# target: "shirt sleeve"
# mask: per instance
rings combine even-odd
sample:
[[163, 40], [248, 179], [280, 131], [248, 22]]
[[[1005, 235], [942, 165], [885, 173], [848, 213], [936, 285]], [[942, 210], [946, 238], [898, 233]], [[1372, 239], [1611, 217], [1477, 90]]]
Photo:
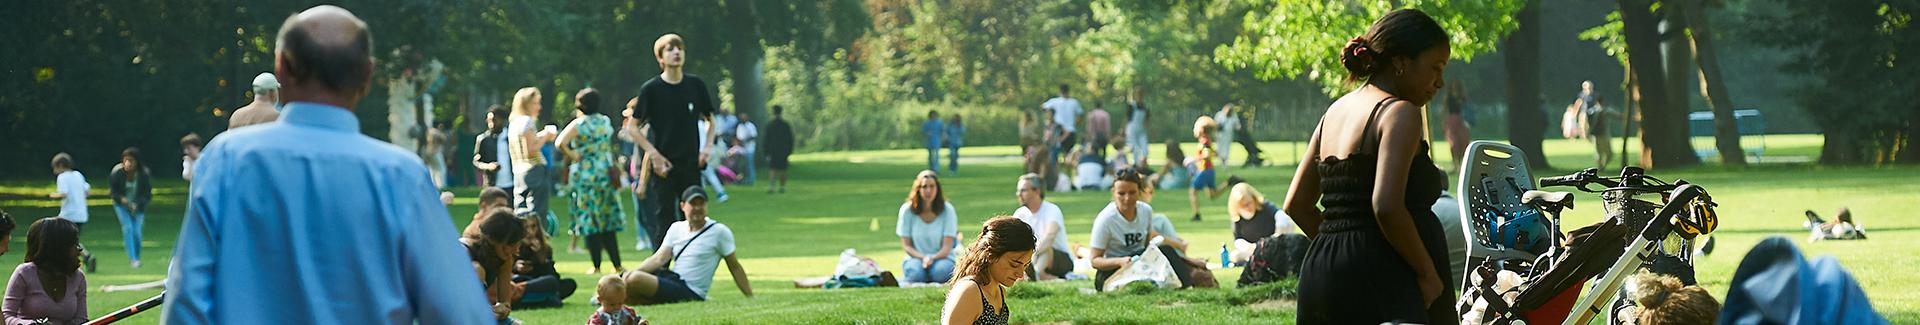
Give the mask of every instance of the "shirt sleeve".
[[460, 243], [449, 229], [458, 229], [451, 223], [451, 218], [438, 200], [424, 170], [418, 170], [418, 175], [404, 175], [404, 188], [396, 191], [401, 197], [394, 201], [397, 206], [385, 210], [397, 212], [394, 218], [408, 218], [407, 226], [397, 229], [400, 233], [400, 255], [396, 262], [400, 264], [401, 278], [407, 290], [407, 299], [418, 322], [424, 324], [489, 324], [493, 317], [478, 282], [472, 281], [472, 277], [447, 276], [457, 274], [472, 274], [472, 266]]
[[688, 84], [692, 86], [696, 95], [692, 100], [696, 119], [704, 119], [713, 116], [714, 108], [712, 95], [709, 91], [704, 81], [694, 78], [688, 78], [688, 80], [695, 81]]
[[716, 232], [715, 243], [714, 247], [718, 256], [722, 257], [732, 255], [736, 252], [735, 240], [734, 235], [730, 228], [723, 224], [717, 224], [713, 232]]
[[899, 237], [910, 237], [911, 233], [911, 225], [909, 219], [914, 217], [909, 205], [903, 204], [899, 210], [897, 219], [896, 234]]
[[16, 268], [8, 283], [4, 298], [4, 304], [0, 306], [0, 316], [4, 316], [7, 325], [30, 324], [30, 320], [20, 318], [19, 312], [30, 286], [36, 286], [38, 281], [34, 279], [28, 279], [24, 276], [26, 265], [22, 264]]
[[87, 283], [85, 274], [77, 272], [73, 275], [78, 283], [79, 290], [73, 294], [76, 294], [78, 306], [75, 308], [76, 314], [70, 316], [69, 320], [79, 321], [88, 319], [88, 292], [87, 288], [89, 288]]
[[1097, 249], [1107, 249], [1107, 241], [1109, 234], [1108, 223], [1111, 221], [1109, 216], [1104, 209], [1095, 219], [1089, 241], [1089, 247]]
[[953, 204], [947, 202], [941, 215], [942, 224], [941, 222], [943, 236], [954, 236], [958, 240], [957, 210], [951, 205]]

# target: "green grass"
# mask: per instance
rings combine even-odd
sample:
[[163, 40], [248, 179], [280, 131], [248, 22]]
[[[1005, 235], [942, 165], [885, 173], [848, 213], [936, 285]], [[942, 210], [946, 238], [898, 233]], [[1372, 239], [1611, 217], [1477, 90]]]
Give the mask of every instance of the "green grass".
[[[852, 248], [894, 270], [903, 256], [892, 233], [893, 218], [914, 174], [925, 167], [925, 150], [887, 150], [797, 155], [789, 192], [771, 196], [761, 187], [732, 187], [732, 201], [713, 205], [714, 218], [732, 226], [738, 237], [738, 249], [757, 297], [745, 299], [723, 269], [717, 273], [709, 302], [637, 307], [639, 312], [661, 323], [935, 323], [945, 291], [938, 288], [821, 290], [792, 288], [792, 279], [829, 274], [841, 249]], [[1896, 323], [1920, 322], [1920, 274], [1912, 273], [1914, 253], [1920, 252], [1920, 218], [1913, 218], [1908, 206], [1920, 199], [1920, 167], [1832, 167], [1797, 164], [1761, 164], [1743, 168], [1709, 166], [1680, 170], [1656, 170], [1652, 174], [1669, 180], [1685, 179], [1708, 187], [1722, 205], [1718, 252], [1700, 260], [1699, 279], [1716, 296], [1724, 296], [1734, 267], [1751, 246], [1767, 236], [1781, 235], [1794, 239], [1810, 255], [1835, 255], [1858, 278], [1878, 310]], [[1137, 323], [1291, 323], [1293, 306], [1286, 285], [1233, 289], [1175, 291], [1134, 288], [1117, 293], [1090, 295], [1080, 293], [1089, 281], [1022, 284], [1009, 293], [1015, 322]], [[83, 242], [101, 258], [100, 271], [88, 277], [94, 287], [161, 279], [184, 211], [185, 183], [170, 181], [160, 183], [146, 229], [145, 268], [128, 269], [113, 211], [105, 200], [104, 173], [93, 173], [96, 192]], [[1019, 167], [1014, 160], [986, 158], [964, 165], [961, 176], [943, 176], [944, 185], [961, 216], [962, 230], [971, 236], [984, 219], [1013, 211], [1012, 186]], [[1183, 192], [1161, 192], [1155, 201], [1157, 210], [1174, 217], [1180, 233], [1194, 244], [1189, 255], [1217, 258], [1217, 247], [1230, 236], [1223, 199], [1201, 202], [1206, 222], [1184, 222], [1190, 212]], [[1803, 209], [1825, 213], [1848, 206], [1874, 236], [1872, 240], [1807, 244], [1797, 226]], [[52, 176], [46, 178], [0, 182], [0, 206], [24, 221], [55, 213], [58, 202], [34, 198], [52, 190]], [[1085, 244], [1094, 213], [1108, 201], [1106, 192], [1051, 193], [1050, 199], [1066, 210], [1070, 241]], [[515, 311], [514, 316], [533, 324], [578, 323], [590, 312], [588, 285], [559, 308]], [[1293, 169], [1285, 166], [1252, 169], [1228, 168], [1224, 174], [1242, 175], [1278, 200]], [[1591, 145], [1551, 139], [1545, 149], [1553, 166], [1568, 169], [1591, 162]], [[1768, 156], [1810, 156], [1819, 152], [1819, 136], [1776, 136], [1769, 138]], [[90, 296], [91, 313], [100, 315], [158, 293], [154, 291], [95, 293]], [[561, 273], [589, 285], [587, 256], [561, 252], [557, 256]], [[1582, 194], [1566, 217], [1574, 223], [1598, 221], [1597, 196]], [[471, 188], [455, 190], [461, 197], [450, 210], [456, 224], [464, 225], [474, 210]], [[1294, 143], [1263, 143], [1275, 163], [1290, 164], [1295, 160]], [[1012, 147], [964, 148], [969, 157], [1013, 156]], [[643, 255], [631, 249], [633, 228], [619, 237], [628, 267]], [[12, 242], [14, 259], [24, 252], [24, 230], [18, 230]], [[1228, 288], [1238, 276], [1239, 268], [1215, 272]], [[149, 312], [129, 321], [135, 324], [156, 323], [158, 316]], [[1559, 172], [1541, 171], [1535, 176], [1548, 176]]]

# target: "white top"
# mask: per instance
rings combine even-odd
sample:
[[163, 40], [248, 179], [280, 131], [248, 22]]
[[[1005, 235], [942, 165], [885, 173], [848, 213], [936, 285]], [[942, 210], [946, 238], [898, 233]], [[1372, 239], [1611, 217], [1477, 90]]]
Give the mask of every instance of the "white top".
[[[689, 230], [686, 220], [674, 222], [669, 228], [664, 240], [665, 246], [678, 252], [670, 267], [675, 272], [679, 274], [689, 288], [705, 298], [707, 295], [717, 268], [722, 259], [735, 253], [735, 238], [729, 227], [710, 217], [706, 220], [709, 228], [704, 234], [699, 234], [700, 229]], [[692, 237], [699, 233], [698, 239]]]
[[1126, 220], [1118, 211], [1117, 207], [1114, 203], [1110, 203], [1100, 211], [1094, 222], [1090, 242], [1090, 246], [1097, 249], [1105, 249], [1104, 257], [1122, 257], [1139, 255], [1147, 249], [1148, 237], [1152, 221], [1152, 207], [1146, 203], [1136, 201], [1136, 207], [1135, 216], [1132, 221]]
[[751, 154], [755, 150], [759, 134], [756, 125], [750, 121], [742, 120], [736, 125], [735, 136], [740, 142], [742, 150], [747, 153]]
[[[904, 238], [909, 238], [914, 248], [923, 254], [930, 255], [938, 253], [941, 248], [945, 237], [957, 237], [958, 228], [956, 210], [950, 202], [946, 202], [943, 211], [937, 216], [933, 222], [925, 222], [915, 213], [911, 209], [910, 205], [903, 203], [899, 210], [896, 236]], [[947, 258], [951, 259], [955, 255], [950, 253]]]
[[1070, 251], [1062, 210], [1054, 203], [1042, 201], [1037, 213], [1024, 206], [1019, 206], [1012, 216], [1026, 223], [1037, 233], [1043, 230], [1045, 224], [1052, 224], [1056, 227], [1051, 245], [1054, 251], [1063, 252]]
[[58, 175], [56, 182], [57, 192], [64, 194], [65, 198], [61, 200], [60, 217], [76, 223], [86, 223], [89, 219], [86, 202], [87, 196], [90, 186], [86, 181], [81, 173], [76, 170], [70, 170]]
[[1216, 130], [1218, 138], [1216, 143], [1233, 143], [1235, 132], [1240, 122], [1239, 116], [1232, 114], [1228, 114], [1224, 112], [1216, 112], [1215, 117], [1220, 129]]
[[1055, 123], [1061, 125], [1064, 130], [1069, 133], [1076, 132], [1076, 123], [1079, 115], [1082, 111], [1082, 105], [1075, 99], [1067, 97], [1055, 97], [1042, 104], [1043, 108], [1053, 111]]
[[1136, 105], [1129, 105], [1130, 114], [1129, 115], [1129, 120], [1126, 126], [1125, 131], [1128, 136], [1139, 136], [1144, 135], [1146, 126], [1145, 123], [1145, 117], [1147, 113], [1144, 109], [1135, 109]]

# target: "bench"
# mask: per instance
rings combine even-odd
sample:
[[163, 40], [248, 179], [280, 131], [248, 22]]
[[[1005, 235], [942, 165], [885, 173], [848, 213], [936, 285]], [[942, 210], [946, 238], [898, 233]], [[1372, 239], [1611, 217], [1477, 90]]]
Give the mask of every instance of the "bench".
[[[1747, 154], [1757, 158], [1762, 156], [1766, 149], [1765, 134], [1765, 119], [1758, 109], [1735, 109], [1733, 113], [1738, 132], [1741, 137], [1750, 136], [1758, 136], [1759, 146], [1747, 145], [1743, 143], [1742, 148]], [[1702, 111], [1689, 113], [1689, 128], [1691, 137], [1704, 137], [1713, 138], [1715, 129], [1713, 113], [1709, 111]], [[1718, 155], [1717, 147], [1712, 145], [1696, 146], [1696, 155], [1704, 159], [1705, 158]]]

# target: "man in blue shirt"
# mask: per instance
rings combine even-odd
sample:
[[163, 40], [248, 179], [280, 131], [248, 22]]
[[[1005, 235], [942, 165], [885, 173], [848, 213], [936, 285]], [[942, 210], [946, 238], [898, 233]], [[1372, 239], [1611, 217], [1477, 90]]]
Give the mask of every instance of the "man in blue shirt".
[[320, 5], [290, 17], [281, 28], [275, 53], [275, 70], [283, 83], [282, 94], [289, 103], [278, 121], [230, 131], [212, 140], [199, 162], [169, 277], [162, 321], [168, 324], [252, 324], [275, 323], [357, 324], [481, 324], [493, 321], [473, 268], [455, 237], [455, 229], [419, 157], [390, 144], [362, 135], [351, 107], [366, 94], [373, 74], [371, 36], [365, 23], [343, 8]]

